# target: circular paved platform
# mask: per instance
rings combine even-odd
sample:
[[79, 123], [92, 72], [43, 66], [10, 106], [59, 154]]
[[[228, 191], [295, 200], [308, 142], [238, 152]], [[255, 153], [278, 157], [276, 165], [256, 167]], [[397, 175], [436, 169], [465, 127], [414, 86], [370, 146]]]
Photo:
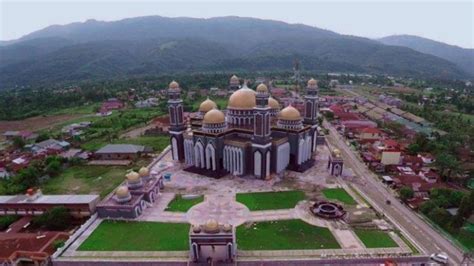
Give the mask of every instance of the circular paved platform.
[[192, 207], [187, 213], [186, 216], [189, 223], [194, 224], [203, 224], [210, 219], [214, 219], [222, 224], [230, 224], [236, 226], [244, 223], [250, 217], [250, 210], [244, 205], [235, 201], [233, 195], [212, 194], [206, 196], [205, 201]]

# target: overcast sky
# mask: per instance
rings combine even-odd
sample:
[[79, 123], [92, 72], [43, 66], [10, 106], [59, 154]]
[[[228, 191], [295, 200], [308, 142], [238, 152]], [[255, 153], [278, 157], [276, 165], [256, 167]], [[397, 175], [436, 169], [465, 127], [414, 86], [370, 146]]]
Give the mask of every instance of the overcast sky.
[[419, 0], [415, 2], [406, 0], [394, 1], [385, 0], [373, 1], [341, 0], [331, 1], [262, 1], [258, 2], [246, 1], [230, 1], [222, 0], [217, 2], [207, 1], [179, 1], [167, 2], [138, 0], [134, 1], [113, 1], [109, 0], [89, 1], [68, 0], [56, 1], [32, 0], [28, 1], [18, 0], [0, 0], [0, 40], [7, 40], [15, 39], [53, 24], [65, 24], [73, 22], [81, 22], [91, 19], [110, 21], [139, 16], [157, 15], [171, 17], [182, 16], [204, 18], [234, 15], [278, 20], [293, 23], [301, 23], [334, 31], [340, 33], [374, 38], [397, 34], [408, 34], [420, 36], [468, 48], [474, 48], [474, 0], [462, 1], [431, 1]]

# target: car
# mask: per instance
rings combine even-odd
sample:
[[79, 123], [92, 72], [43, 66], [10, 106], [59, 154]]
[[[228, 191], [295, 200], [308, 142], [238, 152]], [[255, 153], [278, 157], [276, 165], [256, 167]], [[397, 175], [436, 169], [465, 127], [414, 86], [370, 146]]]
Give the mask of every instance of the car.
[[447, 264], [449, 259], [449, 258], [446, 253], [442, 252], [440, 253], [433, 253], [430, 257], [430, 259], [439, 263], [443, 264]]

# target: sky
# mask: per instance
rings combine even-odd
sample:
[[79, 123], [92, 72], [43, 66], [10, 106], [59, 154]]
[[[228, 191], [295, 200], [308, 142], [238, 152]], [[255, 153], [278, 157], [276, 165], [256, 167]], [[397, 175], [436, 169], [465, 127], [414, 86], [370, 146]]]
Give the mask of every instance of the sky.
[[155, 15], [170, 17], [185, 17], [206, 18], [220, 16], [242, 16], [276, 20], [292, 23], [300, 23], [334, 31], [343, 34], [361, 36], [371, 38], [377, 38], [395, 34], [406, 34], [415, 35], [467, 48], [474, 48], [474, 0], [461, 1], [393, 0], [364, 1], [358, 0], [291, 1], [265, 0], [252, 1], [248, 0], [237, 1], [233, 0], [210, 1], [176, 0], [171, 2], [140, 0], [132, 1], [100, 0], [96, 1], [86, 0], [79, 1], [75, 0], [50, 1], [38, 0], [0, 0], [0, 40], [11, 40], [54, 24], [66, 24], [74, 22], [83, 22], [89, 19], [111, 21], [133, 17]]

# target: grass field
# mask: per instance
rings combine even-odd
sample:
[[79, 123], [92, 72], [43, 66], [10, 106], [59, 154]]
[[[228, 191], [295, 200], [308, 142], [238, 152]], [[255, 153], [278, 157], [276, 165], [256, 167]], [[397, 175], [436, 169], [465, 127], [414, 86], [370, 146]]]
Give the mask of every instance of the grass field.
[[330, 231], [326, 228], [313, 226], [300, 220], [285, 220], [281, 221], [263, 222], [253, 224], [249, 228], [245, 224], [237, 227], [237, 241], [239, 249], [246, 250], [280, 250], [303, 249], [339, 249], [340, 247], [338, 243]]
[[281, 192], [266, 192], [244, 193], [238, 193], [236, 196], [236, 200], [241, 203], [247, 206], [251, 211], [264, 210], [285, 209], [294, 208], [296, 204], [300, 201], [305, 199], [305, 194], [301, 191], [283, 191]]
[[189, 225], [182, 223], [136, 222], [111, 221], [105, 220], [95, 230], [81, 245], [77, 250], [84, 251], [184, 251], [189, 249], [188, 237]]
[[342, 188], [326, 188], [322, 190], [323, 194], [327, 199], [332, 200], [337, 200], [345, 204], [354, 205], [358, 203]]
[[134, 166], [125, 167], [117, 166], [93, 166], [89, 165], [73, 166], [68, 168], [58, 176], [50, 179], [42, 186], [43, 192], [47, 194], [98, 194], [103, 198], [108, 194], [124, 180], [127, 170], [134, 168], [134, 169], [148, 164], [148, 160], [138, 161]]
[[203, 201], [204, 200], [204, 196], [200, 196], [194, 199], [183, 199], [181, 195], [176, 195], [174, 199], [168, 204], [167, 211], [176, 212], [186, 212], [193, 206]]
[[99, 149], [108, 144], [133, 144], [140, 145], [149, 146], [153, 148], [155, 152], [160, 152], [169, 145], [169, 136], [139, 136], [141, 137], [134, 138], [116, 139], [111, 141], [111, 142], [103, 138], [92, 139], [80, 146], [84, 149], [91, 151], [95, 151]]
[[359, 229], [355, 229], [354, 231], [355, 233], [362, 242], [367, 248], [379, 248], [398, 247], [398, 246], [388, 233], [381, 231], [377, 230]]

